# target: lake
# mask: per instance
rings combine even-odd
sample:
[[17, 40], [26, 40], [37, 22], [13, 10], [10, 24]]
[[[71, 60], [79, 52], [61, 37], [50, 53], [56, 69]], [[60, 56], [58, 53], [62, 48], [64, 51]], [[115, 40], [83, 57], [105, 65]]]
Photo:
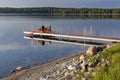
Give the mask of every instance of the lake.
[[37, 29], [42, 25], [48, 26], [51, 25], [53, 30], [60, 33], [73, 34], [82, 34], [84, 33], [83, 29], [85, 28], [86, 30], [86, 34], [90, 35], [90, 25], [92, 28], [92, 35], [99, 36], [116, 37], [120, 38], [120, 19], [86, 19], [76, 18], [68, 17], [70, 18], [58, 17], [48, 17], [30, 16], [0, 16], [0, 78], [4, 77], [9, 75], [11, 70], [15, 69], [18, 66], [24, 66], [29, 65], [38, 64], [60, 57], [66, 56], [72, 54], [76, 52], [81, 52], [87, 49], [87, 47], [76, 45], [69, 44], [55, 43], [47, 43], [43, 46], [36, 41], [33, 41], [33, 45], [31, 45], [32, 40], [28, 40], [23, 38], [24, 36], [23, 32], [29, 30], [33, 29]]

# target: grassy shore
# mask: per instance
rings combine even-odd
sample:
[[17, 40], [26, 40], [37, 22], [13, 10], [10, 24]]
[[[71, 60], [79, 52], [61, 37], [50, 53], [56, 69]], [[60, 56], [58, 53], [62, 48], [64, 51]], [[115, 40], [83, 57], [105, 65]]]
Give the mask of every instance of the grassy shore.
[[110, 61], [110, 65], [101, 67], [98, 66], [99, 70], [98, 68], [97, 73], [95, 77], [94, 76], [94, 80], [120, 80], [120, 75], [119, 77], [120, 73], [120, 60], [119, 62], [120, 58], [120, 43], [118, 44], [113, 47], [109, 49], [107, 49], [103, 52], [101, 53], [100, 58], [103, 58], [109, 61]]
[[[105, 60], [103, 61], [104, 63], [99, 63], [95, 68], [96, 70], [96, 74], [94, 76], [90, 73], [88, 76], [90, 80], [120, 80], [120, 75], [119, 77], [120, 73], [120, 43], [118, 43], [112, 46], [112, 47], [108, 49], [104, 49], [104, 51], [102, 52], [96, 53], [101, 55], [97, 58], [99, 60]], [[81, 76], [83, 75], [81, 71], [79, 69], [77, 73], [79, 76], [75, 79], [78, 80], [82, 80]], [[95, 58], [92, 57], [92, 58], [89, 57], [87, 58], [94, 62], [96, 59]], [[107, 65], [106, 66], [106, 61], [110, 63]], [[105, 64], [105, 65], [102, 65], [104, 64]]]

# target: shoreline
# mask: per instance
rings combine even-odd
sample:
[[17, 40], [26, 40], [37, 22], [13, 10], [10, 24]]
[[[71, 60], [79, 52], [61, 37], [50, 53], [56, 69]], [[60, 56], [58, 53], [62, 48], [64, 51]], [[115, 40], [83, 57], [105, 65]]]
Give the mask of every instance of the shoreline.
[[17, 80], [21, 80], [21, 77], [26, 76], [29, 74], [35, 73], [34, 72], [39, 70], [39, 71], [43, 72], [42, 71], [44, 72], [45, 69], [49, 69], [49, 68], [54, 66], [58, 64], [62, 64], [73, 59], [74, 58], [78, 57], [79, 58], [81, 54], [85, 54], [82, 52], [77, 52], [79, 53], [75, 53], [68, 55], [67, 56], [55, 59], [52, 60], [45, 63], [36, 65], [28, 69], [25, 69], [19, 72], [14, 73], [8, 76], [1, 79], [0, 80], [13, 80], [13, 79]]
[[[23, 70], [19, 72], [13, 74], [0, 80], [74, 80], [79, 78], [84, 79], [91, 79], [96, 75], [97, 71], [98, 64], [99, 65], [105, 67], [109, 66], [110, 65], [110, 61], [108, 60], [106, 60], [100, 56], [103, 55], [104, 55], [104, 51], [108, 50], [112, 47], [116, 45], [116, 43], [110, 43], [112, 44], [103, 45], [98, 47], [92, 46], [87, 49], [86, 52], [80, 52], [74, 53], [70, 55], [56, 59], [54, 59], [51, 61], [47, 62], [47, 63], [34, 66], [32, 68]], [[90, 75], [92, 76], [89, 76]]]

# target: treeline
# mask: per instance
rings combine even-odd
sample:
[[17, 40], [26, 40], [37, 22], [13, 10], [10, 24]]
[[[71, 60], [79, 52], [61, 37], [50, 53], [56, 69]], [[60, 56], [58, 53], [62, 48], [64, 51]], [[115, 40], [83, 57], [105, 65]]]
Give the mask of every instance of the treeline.
[[15, 13], [26, 14], [31, 14], [38, 15], [53, 16], [73, 16], [88, 15], [120, 15], [120, 8], [109, 9], [105, 9], [93, 8], [62, 8], [48, 7], [37, 7], [35, 8], [0, 8], [0, 13], [13, 13], [17, 14]]

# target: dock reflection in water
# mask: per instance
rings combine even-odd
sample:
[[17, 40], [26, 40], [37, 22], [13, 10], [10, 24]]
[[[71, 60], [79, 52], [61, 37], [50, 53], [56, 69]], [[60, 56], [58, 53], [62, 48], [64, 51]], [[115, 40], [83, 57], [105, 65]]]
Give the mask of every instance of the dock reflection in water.
[[39, 44], [40, 42], [41, 45], [45, 45], [45, 42], [49, 42], [49, 43], [53, 42], [62, 43], [68, 44], [79, 45], [92, 46], [97, 46], [104, 45], [106, 43], [96, 42], [89, 41], [81, 40], [75, 40], [65, 39], [61, 38], [63, 39], [52, 37], [46, 38], [38, 37], [34, 37], [32, 38], [24, 36], [25, 39], [37, 40]]

